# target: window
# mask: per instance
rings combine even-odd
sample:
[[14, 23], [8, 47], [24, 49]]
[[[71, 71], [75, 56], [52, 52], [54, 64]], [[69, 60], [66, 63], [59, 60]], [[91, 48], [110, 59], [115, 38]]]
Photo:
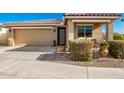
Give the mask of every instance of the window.
[[78, 37], [86, 37], [83, 35], [85, 35], [84, 31], [84, 27], [78, 27]]
[[91, 26], [78, 26], [78, 37], [92, 37], [92, 33], [93, 27]]

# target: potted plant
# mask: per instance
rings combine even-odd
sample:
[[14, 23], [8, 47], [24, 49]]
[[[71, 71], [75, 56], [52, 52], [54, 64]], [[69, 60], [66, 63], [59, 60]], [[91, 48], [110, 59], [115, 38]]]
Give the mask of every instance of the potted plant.
[[60, 52], [64, 52], [65, 50], [65, 46], [64, 42], [60, 42], [59, 49]]
[[106, 57], [108, 53], [108, 49], [109, 45], [107, 42], [102, 42], [100, 45], [100, 47], [99, 52], [102, 57]]

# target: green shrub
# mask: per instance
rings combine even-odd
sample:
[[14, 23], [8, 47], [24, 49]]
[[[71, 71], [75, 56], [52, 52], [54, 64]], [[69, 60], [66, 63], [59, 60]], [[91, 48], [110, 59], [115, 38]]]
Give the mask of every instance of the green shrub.
[[124, 35], [118, 33], [114, 33], [113, 35], [113, 39], [116, 40], [124, 40]]
[[124, 59], [124, 42], [113, 41], [109, 41], [109, 52], [113, 57], [118, 58]]
[[109, 45], [108, 42], [104, 42], [106, 41], [100, 43], [100, 47], [99, 52], [102, 57], [106, 57], [108, 54], [108, 49]]
[[93, 54], [92, 50], [93, 46], [92, 41], [88, 40], [77, 39], [75, 40], [69, 41], [70, 51], [70, 56], [72, 60], [77, 61], [91, 61], [92, 59]]
[[104, 42], [106, 41], [100, 43], [100, 49], [103, 50], [108, 49], [109, 45], [108, 42]]

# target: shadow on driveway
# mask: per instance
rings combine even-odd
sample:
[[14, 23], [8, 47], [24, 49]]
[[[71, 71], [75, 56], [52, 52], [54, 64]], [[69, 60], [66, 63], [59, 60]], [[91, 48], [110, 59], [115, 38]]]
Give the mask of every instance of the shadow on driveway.
[[16, 46], [13, 48], [5, 51], [10, 52], [10, 51], [13, 52], [47, 52], [45, 53], [50, 52], [55, 52], [56, 50], [56, 48], [51, 46], [29, 46], [25, 45], [27, 46]]
[[53, 53], [51, 54], [42, 54], [44, 55], [41, 54], [37, 59], [37, 60], [44, 61], [66, 61], [64, 62], [69, 61], [71, 61], [68, 54], [64, 53]]

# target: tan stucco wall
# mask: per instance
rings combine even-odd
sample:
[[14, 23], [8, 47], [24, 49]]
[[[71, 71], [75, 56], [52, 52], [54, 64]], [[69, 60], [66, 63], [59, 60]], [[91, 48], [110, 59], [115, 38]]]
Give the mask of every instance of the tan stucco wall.
[[74, 39], [74, 25], [72, 21], [73, 20], [69, 20], [67, 21], [66, 30], [66, 44], [68, 48], [69, 46], [69, 42], [67, 41], [72, 40]]
[[106, 31], [107, 29], [106, 34], [106, 40], [110, 41], [113, 40], [113, 24], [114, 23], [110, 22], [106, 24]]
[[94, 24], [94, 29], [92, 35], [92, 39], [96, 39], [98, 43], [99, 42], [103, 40], [102, 35], [102, 25], [100, 24]]
[[7, 45], [7, 33], [0, 33], [0, 45]]
[[[66, 37], [67, 44], [67, 48], [69, 45], [68, 44], [68, 40], [71, 40], [79, 38], [77, 36], [77, 28], [76, 30], [77, 26], [81, 25], [85, 26], [84, 25], [86, 26], [89, 25], [87, 26], [92, 25], [93, 27], [92, 37], [88, 37], [87, 39], [96, 39], [98, 43], [99, 42], [102, 41], [102, 26], [103, 25], [99, 24], [94, 23], [96, 24], [90, 23], [91, 24], [85, 23], [79, 23], [81, 24], [77, 23], [73, 23], [72, 20], [68, 20], [67, 23], [67, 28], [66, 26], [67, 30], [66, 29], [67, 33], [66, 31], [67, 35], [67, 39]], [[84, 37], [84, 39], [85, 39], [85, 38]]]
[[10, 46], [14, 46], [15, 45], [14, 38], [14, 30], [9, 30], [8, 33], [8, 45]]
[[0, 34], [0, 45], [7, 45], [8, 41], [8, 32], [6, 30], [2, 31], [1, 29]]
[[20, 30], [22, 29], [18, 30], [20, 29], [14, 31], [14, 36], [15, 44], [18, 45], [53, 45], [53, 40], [56, 40], [57, 42], [57, 31], [54, 32], [53, 29], [24, 29]]

